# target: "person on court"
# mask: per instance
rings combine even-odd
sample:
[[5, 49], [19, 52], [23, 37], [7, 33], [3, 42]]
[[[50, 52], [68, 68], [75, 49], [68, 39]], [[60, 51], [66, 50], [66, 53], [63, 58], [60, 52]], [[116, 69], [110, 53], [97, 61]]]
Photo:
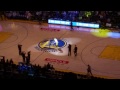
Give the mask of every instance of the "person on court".
[[74, 56], [77, 56], [77, 46], [75, 44], [74, 51]]
[[69, 44], [68, 47], [68, 56], [71, 56], [71, 44]]
[[91, 71], [91, 67], [88, 63], [87, 67], [88, 65], [87, 72], [88, 77], [89, 75], [93, 76], [92, 72]]
[[73, 29], [72, 20], [70, 24], [71, 30], [72, 32]]
[[20, 44], [18, 44], [19, 55], [21, 55], [22, 51], [22, 45]]

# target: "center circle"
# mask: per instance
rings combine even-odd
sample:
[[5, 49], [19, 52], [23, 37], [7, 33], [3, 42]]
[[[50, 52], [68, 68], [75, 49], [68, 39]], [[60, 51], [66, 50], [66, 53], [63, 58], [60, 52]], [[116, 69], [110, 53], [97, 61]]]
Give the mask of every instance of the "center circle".
[[41, 48], [43, 50], [49, 50], [47, 51], [53, 50], [57, 50], [66, 46], [67, 45], [66, 41], [65, 41], [61, 39], [56, 39], [57, 41], [57, 45], [55, 39], [48, 39], [46, 40], [41, 41], [38, 45], [40, 49]]
[[[65, 42], [65, 41], [58, 39], [58, 47], [62, 48], [63, 46], [64, 48]], [[53, 42], [55, 40], [50, 40], [50, 42]]]

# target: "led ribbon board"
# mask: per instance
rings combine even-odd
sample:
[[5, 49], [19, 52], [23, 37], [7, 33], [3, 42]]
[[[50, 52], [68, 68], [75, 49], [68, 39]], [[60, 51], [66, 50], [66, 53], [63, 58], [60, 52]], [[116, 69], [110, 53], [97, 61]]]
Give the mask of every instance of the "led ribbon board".
[[99, 24], [95, 24], [87, 23], [76, 22], [72, 22], [72, 25], [75, 26], [87, 27], [92, 28], [99, 28]]
[[55, 20], [48, 19], [48, 23], [51, 24], [57, 24], [66, 25], [70, 25], [71, 22], [69, 21]]
[[[85, 27], [92, 28], [99, 28], [99, 24], [95, 24], [87, 23], [76, 22], [72, 22], [72, 25], [75, 26]], [[51, 24], [57, 24], [66, 25], [70, 26], [71, 22], [72, 21], [66, 21], [58, 20], [48, 19], [48, 23]]]

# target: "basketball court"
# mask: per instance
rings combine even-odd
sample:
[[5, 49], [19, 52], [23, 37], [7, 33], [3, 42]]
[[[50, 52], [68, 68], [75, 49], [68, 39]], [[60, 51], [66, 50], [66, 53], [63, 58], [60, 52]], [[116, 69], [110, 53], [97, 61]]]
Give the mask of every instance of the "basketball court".
[[[49, 62], [49, 63], [53, 65], [56, 70], [64, 71], [68, 72], [72, 72], [80, 74], [87, 74], [87, 67], [88, 63], [91, 66], [93, 75], [112, 79], [120, 79], [120, 42], [119, 44], [120, 38], [120, 33], [112, 32], [109, 30], [101, 30], [85, 28], [75, 27], [73, 31], [70, 31], [70, 27], [67, 26], [55, 25], [44, 23], [41, 25], [37, 25], [39, 24], [35, 22], [23, 21], [15, 20], [17, 21], [10, 20], [6, 20], [8, 21], [0, 21], [0, 56], [5, 56], [5, 59], [10, 59], [12, 58], [15, 63], [18, 64], [18, 62], [22, 62], [22, 58], [19, 54], [17, 45], [22, 43], [22, 51], [26, 52], [31, 51], [31, 63], [34, 64], [38, 65], [43, 66]], [[51, 41], [52, 43], [54, 39], [55, 41], [57, 39], [59, 48], [55, 49], [57, 48], [52, 47], [52, 49], [49, 48], [46, 41]], [[68, 57], [68, 45], [71, 44], [72, 46], [72, 55]], [[78, 54], [75, 58], [73, 51], [75, 45], [77, 45], [78, 49]], [[42, 48], [46, 47], [45, 48], [45, 49]]]

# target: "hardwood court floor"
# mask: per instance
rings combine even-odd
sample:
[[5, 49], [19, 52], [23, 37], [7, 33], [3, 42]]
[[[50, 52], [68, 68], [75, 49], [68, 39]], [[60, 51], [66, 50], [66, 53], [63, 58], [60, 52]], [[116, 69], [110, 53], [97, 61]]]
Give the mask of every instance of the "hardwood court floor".
[[[120, 38], [113, 38], [105, 36], [103, 37], [100, 35], [108, 35], [106, 34], [99, 34], [97, 38], [97, 34], [93, 34], [93, 31], [91, 34], [91, 29], [85, 28], [74, 28], [75, 30], [70, 32], [69, 27], [65, 26], [55, 25], [50, 25], [45, 23], [41, 25], [36, 24], [38, 23], [29, 22], [25, 21], [26, 22], [20, 21], [16, 21], [8, 20], [6, 21], [0, 21], [0, 56], [5, 56], [6, 59], [10, 59], [12, 58], [15, 63], [18, 64], [18, 62], [22, 62], [22, 57], [18, 55], [18, 50], [17, 45], [19, 44], [23, 44], [22, 51], [28, 52], [30, 49], [31, 53], [31, 63], [43, 66], [45, 64], [50, 63], [54, 66], [56, 70], [67, 71], [78, 73], [86, 74], [87, 72], [87, 67], [88, 63], [91, 66], [93, 75], [102, 77], [120, 79], [120, 61], [118, 60], [114, 60], [111, 58], [107, 58], [108, 54], [102, 54], [105, 49], [108, 45], [111, 46], [120, 46]], [[57, 51], [42, 51], [39, 47], [41, 41], [51, 39], [51, 38], [55, 38], [59, 39], [61, 43], [65, 43], [64, 47], [61, 48], [63, 52]], [[72, 55], [68, 57], [68, 44], [72, 44]], [[73, 50], [75, 45], [77, 45], [78, 49], [78, 55], [76, 58], [74, 55]], [[105, 52], [109, 53], [110, 48]], [[6, 33], [11, 33], [10, 36]], [[116, 53], [120, 53], [119, 51]], [[110, 51], [113, 52], [115, 51]], [[105, 58], [102, 57], [107, 57]]]

